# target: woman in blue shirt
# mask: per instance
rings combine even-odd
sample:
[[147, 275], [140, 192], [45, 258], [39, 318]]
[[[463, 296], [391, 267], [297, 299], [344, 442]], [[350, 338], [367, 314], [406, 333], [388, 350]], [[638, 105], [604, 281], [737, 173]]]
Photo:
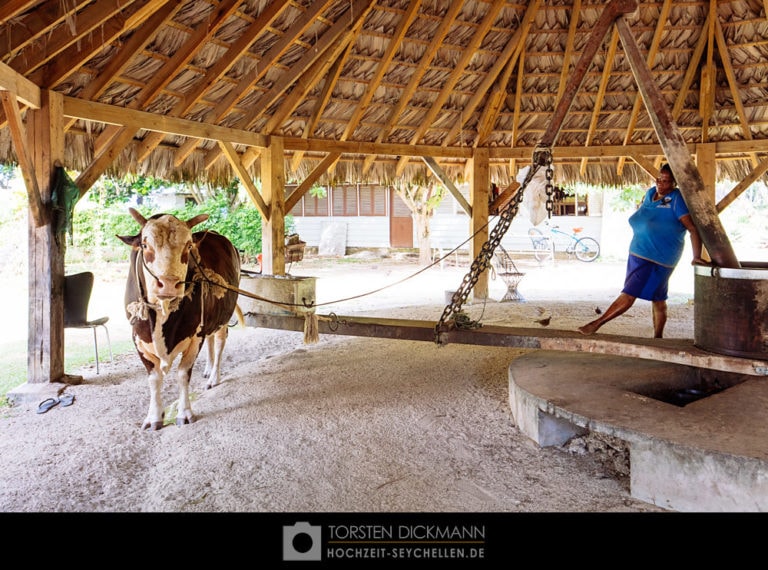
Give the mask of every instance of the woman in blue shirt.
[[600, 317], [578, 328], [581, 333], [587, 335], [593, 334], [604, 324], [626, 312], [638, 298], [651, 301], [654, 332], [654, 338], [662, 338], [667, 316], [668, 283], [674, 269], [682, 256], [685, 234], [689, 232], [693, 254], [693, 264], [706, 264], [701, 257], [702, 242], [668, 164], [664, 164], [655, 185], [647, 191], [640, 207], [628, 220], [634, 234], [630, 244], [624, 288], [618, 297]]

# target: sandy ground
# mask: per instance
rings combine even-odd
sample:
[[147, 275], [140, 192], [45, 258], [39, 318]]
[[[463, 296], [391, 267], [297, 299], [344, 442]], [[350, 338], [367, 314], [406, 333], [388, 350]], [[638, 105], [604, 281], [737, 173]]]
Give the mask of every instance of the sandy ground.
[[[0, 510], [4, 512], [651, 512], [660, 510], [630, 497], [625, 449], [593, 437], [573, 441], [560, 448], [539, 448], [516, 429], [508, 404], [507, 367], [524, 350], [326, 335], [315, 344], [303, 344], [303, 333], [238, 327], [231, 330], [222, 368], [223, 384], [211, 390], [204, 390], [202, 354], [192, 378], [194, 424], [149, 432], [139, 429], [149, 403], [145, 371], [134, 353], [103, 363], [100, 375], [91, 367], [66, 372], [83, 375], [83, 383], [65, 389], [76, 398], [74, 404], [37, 415], [36, 403], [0, 409]], [[317, 276], [318, 313], [359, 314], [438, 320], [445, 306], [445, 292], [459, 287], [468, 268], [447, 263], [421, 273], [413, 261], [308, 258], [290, 268], [291, 274]], [[497, 278], [490, 281], [490, 299], [463, 307], [470, 317], [486, 324], [530, 326], [544, 314], [551, 315], [551, 327], [573, 330], [604, 310], [621, 288], [624, 261], [586, 263], [560, 260], [549, 266], [520, 263], [526, 275], [518, 288], [525, 301], [499, 303], [507, 287]], [[673, 277], [667, 337], [693, 338], [692, 269], [680, 266]], [[96, 282], [92, 317], [107, 311], [112, 342], [129, 337], [122, 310], [122, 277], [116, 276]], [[601, 332], [651, 336], [650, 304], [640, 301], [625, 316], [605, 326]], [[177, 393], [171, 378], [163, 386], [169, 416]]]

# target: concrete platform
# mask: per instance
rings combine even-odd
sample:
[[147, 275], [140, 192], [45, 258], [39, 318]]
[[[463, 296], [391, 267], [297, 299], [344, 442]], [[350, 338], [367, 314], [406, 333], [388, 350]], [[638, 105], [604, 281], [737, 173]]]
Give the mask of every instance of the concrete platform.
[[542, 446], [560, 445], [577, 435], [590, 431], [619, 438], [627, 443], [630, 451], [630, 490], [633, 497], [667, 509], [683, 512], [768, 512], [768, 377], [700, 369], [680, 364], [610, 355], [538, 350], [515, 359], [509, 368], [509, 401], [516, 423], [523, 433]]

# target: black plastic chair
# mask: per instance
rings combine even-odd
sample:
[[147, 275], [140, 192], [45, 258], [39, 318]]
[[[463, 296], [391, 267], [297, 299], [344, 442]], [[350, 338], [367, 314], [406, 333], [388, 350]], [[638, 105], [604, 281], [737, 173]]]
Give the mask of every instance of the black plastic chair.
[[99, 374], [99, 359], [96, 328], [100, 326], [104, 328], [107, 337], [111, 362], [113, 359], [108, 330], [106, 324], [110, 317], [106, 316], [93, 320], [88, 320], [88, 307], [93, 287], [94, 277], [93, 272], [84, 272], [65, 276], [64, 287], [64, 328], [77, 328], [82, 329], [89, 328], [93, 330], [97, 374]]

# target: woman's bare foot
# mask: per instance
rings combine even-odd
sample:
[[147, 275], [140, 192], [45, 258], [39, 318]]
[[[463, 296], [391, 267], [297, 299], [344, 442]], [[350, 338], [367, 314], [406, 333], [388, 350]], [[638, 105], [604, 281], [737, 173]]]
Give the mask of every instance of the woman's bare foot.
[[598, 329], [600, 325], [599, 325], [594, 322], [593, 321], [576, 329], [584, 335], [590, 335], [595, 333]]

